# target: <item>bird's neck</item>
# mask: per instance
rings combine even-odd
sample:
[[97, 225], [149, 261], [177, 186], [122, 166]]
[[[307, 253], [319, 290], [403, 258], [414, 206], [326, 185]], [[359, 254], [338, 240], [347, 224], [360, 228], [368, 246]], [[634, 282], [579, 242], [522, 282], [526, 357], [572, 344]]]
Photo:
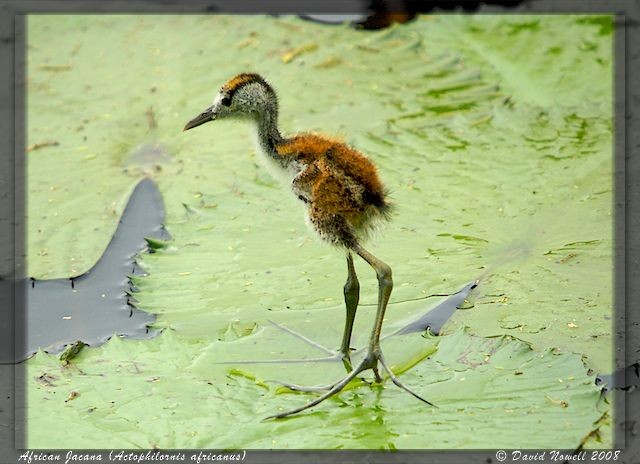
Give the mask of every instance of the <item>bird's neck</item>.
[[276, 146], [282, 143], [284, 140], [278, 129], [277, 123], [278, 116], [277, 107], [272, 108], [266, 108], [265, 111], [260, 112], [256, 120], [256, 125], [258, 140], [259, 143], [264, 152], [270, 156], [275, 158], [279, 158], [276, 152]]
[[276, 145], [282, 142], [283, 138], [280, 133], [277, 126], [277, 117], [268, 113], [257, 120], [257, 128], [260, 144], [273, 150]]

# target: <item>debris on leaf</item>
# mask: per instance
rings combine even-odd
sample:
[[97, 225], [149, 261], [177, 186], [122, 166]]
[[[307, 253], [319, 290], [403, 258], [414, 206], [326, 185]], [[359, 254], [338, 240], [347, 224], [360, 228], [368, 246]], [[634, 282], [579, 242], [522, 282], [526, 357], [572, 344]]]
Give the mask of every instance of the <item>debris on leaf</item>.
[[564, 408], [568, 407], [568, 403], [566, 401], [552, 398], [552, 397], [547, 394], [545, 394], [545, 398], [551, 402], [551, 403], [559, 405], [563, 407]]
[[315, 68], [322, 69], [329, 69], [339, 65], [342, 64], [342, 59], [336, 56], [332, 56], [314, 65]]
[[29, 152], [37, 150], [41, 148], [52, 146], [58, 146], [59, 142], [55, 141], [47, 140], [49, 141], [45, 141], [33, 144], [28, 147], [27, 147], [26, 151]]
[[292, 49], [288, 51], [281, 56], [282, 61], [286, 64], [292, 61], [299, 56], [303, 54], [315, 51], [319, 46], [316, 44], [308, 44], [303, 46]]
[[168, 246], [168, 242], [162, 240], [146, 237], [145, 236], [145, 241], [146, 241], [150, 252], [153, 252], [159, 249], [162, 249], [167, 247]]
[[67, 397], [68, 398], [64, 401], [67, 402], [71, 401], [73, 400], [80, 396], [80, 395], [81, 394], [76, 391], [71, 391]]
[[80, 352], [87, 344], [79, 340], [74, 343], [67, 346], [64, 351], [60, 354], [59, 358], [61, 362], [65, 366], [69, 364], [71, 360], [77, 356]]

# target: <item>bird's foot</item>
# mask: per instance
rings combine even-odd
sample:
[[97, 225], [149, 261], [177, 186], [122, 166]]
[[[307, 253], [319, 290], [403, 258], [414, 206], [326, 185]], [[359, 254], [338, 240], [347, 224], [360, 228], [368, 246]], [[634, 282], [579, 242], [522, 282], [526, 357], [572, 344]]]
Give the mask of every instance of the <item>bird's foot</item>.
[[333, 384], [326, 386], [306, 387], [298, 385], [281, 383], [292, 390], [308, 392], [327, 390], [324, 394], [303, 406], [281, 413], [270, 416], [263, 420], [278, 419], [293, 415], [313, 407], [338, 393], [346, 387], [357, 375], [366, 370], [371, 369], [374, 373], [377, 382], [383, 381], [378, 370], [378, 362], [389, 376], [394, 384], [428, 405], [435, 406], [435, 405], [418, 395], [403, 384], [395, 375], [387, 365], [380, 349], [374, 349], [369, 351], [365, 357], [356, 368], [350, 371], [344, 378]]

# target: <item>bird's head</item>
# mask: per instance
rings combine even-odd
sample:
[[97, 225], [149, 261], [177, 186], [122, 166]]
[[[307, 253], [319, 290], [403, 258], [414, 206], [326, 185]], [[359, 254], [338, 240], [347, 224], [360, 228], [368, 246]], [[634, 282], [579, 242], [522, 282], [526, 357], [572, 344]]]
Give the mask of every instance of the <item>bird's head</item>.
[[265, 112], [270, 112], [277, 116], [277, 99], [274, 90], [260, 75], [252, 73], [243, 73], [236, 76], [223, 85], [212, 104], [185, 125], [184, 130], [188, 130], [212, 120], [227, 118], [250, 119], [257, 119], [264, 116]]

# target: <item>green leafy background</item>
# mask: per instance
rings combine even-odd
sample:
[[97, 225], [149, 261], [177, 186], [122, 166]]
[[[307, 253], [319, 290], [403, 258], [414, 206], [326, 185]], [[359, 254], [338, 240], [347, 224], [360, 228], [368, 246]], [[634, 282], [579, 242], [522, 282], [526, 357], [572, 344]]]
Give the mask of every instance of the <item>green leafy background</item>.
[[[457, 448], [611, 447], [610, 407], [595, 386], [593, 372], [612, 372], [612, 19], [607, 16], [423, 16], [411, 23], [377, 32], [357, 32], [345, 26], [323, 26], [292, 17], [234, 16], [134, 16], [32, 15], [28, 17], [28, 275], [41, 279], [84, 273], [101, 256], [135, 183], [144, 175], [153, 175], [163, 195], [167, 212], [166, 226], [173, 238], [168, 247], [138, 257], [148, 276], [135, 279], [140, 307], [157, 315], [161, 336], [144, 342], [113, 338], [103, 346], [86, 348], [66, 367], [54, 356], [40, 352], [27, 362], [27, 446], [37, 448]], [[480, 275], [487, 274], [470, 309], [458, 310], [440, 337], [416, 334], [390, 338], [382, 346], [404, 382], [439, 407], [426, 406], [387, 382], [379, 385], [358, 384], [301, 416], [263, 423], [261, 418], [308, 401], [314, 394], [287, 393], [270, 379], [318, 385], [341, 377], [343, 368], [336, 362], [247, 364], [242, 361], [318, 357], [324, 354], [268, 322], [273, 320], [333, 349], [339, 344], [343, 320], [342, 287], [347, 272], [342, 254], [318, 241], [305, 228], [302, 211], [284, 187], [270, 177], [257, 159], [250, 127], [217, 121], [183, 134], [183, 124], [209, 104], [222, 83], [240, 71], [260, 72], [280, 91], [282, 132], [309, 130], [338, 134], [376, 161], [397, 207], [393, 220], [368, 247], [393, 267], [395, 286], [384, 327], [390, 329], [419, 316], [437, 303], [429, 294], [453, 292]], [[369, 267], [357, 262], [362, 288], [354, 345], [364, 346], [375, 310], [376, 280]]]

